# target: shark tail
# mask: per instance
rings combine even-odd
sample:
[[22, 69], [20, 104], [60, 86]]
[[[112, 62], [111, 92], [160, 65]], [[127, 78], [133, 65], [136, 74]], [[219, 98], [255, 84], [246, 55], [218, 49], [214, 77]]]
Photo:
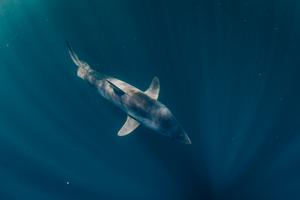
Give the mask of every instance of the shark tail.
[[75, 53], [73, 49], [68, 41], [66, 41], [67, 49], [68, 47], [69, 54], [74, 63], [79, 67], [84, 67], [88, 66], [88, 64], [81, 60], [79, 58], [76, 53]]

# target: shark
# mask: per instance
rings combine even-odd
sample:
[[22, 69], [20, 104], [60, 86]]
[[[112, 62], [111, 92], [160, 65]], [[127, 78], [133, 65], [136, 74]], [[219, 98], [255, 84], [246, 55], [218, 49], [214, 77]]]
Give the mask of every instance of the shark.
[[160, 89], [160, 80], [155, 76], [147, 90], [143, 91], [123, 81], [96, 71], [97, 70], [92, 69], [89, 64], [79, 58], [67, 41], [68, 52], [72, 60], [77, 67], [77, 76], [86, 81], [91, 85], [96, 88], [101, 96], [111, 102], [127, 114], [127, 118], [124, 124], [118, 132], [117, 136], [125, 136], [133, 132], [137, 128], [142, 125], [156, 132], [166, 136], [175, 141], [181, 142], [185, 144], [191, 144], [191, 141], [189, 137], [172, 113], [169, 108], [163, 104], [158, 100]]

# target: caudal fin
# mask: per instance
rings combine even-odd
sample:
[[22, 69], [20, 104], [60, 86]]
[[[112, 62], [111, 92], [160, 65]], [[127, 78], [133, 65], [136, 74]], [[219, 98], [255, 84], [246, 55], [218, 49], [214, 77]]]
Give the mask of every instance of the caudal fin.
[[75, 64], [79, 67], [84, 67], [88, 66], [88, 64], [78, 58], [77, 54], [75, 53], [70, 44], [67, 40], [66, 42], [67, 48], [68, 48], [69, 54]]

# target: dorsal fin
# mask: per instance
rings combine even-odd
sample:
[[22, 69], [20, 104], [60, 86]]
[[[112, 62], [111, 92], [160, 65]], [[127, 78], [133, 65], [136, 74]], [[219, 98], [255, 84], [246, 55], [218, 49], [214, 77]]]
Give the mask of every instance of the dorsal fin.
[[156, 77], [154, 77], [149, 87], [145, 92], [145, 94], [146, 94], [150, 97], [156, 100], [157, 100], [159, 95], [160, 87], [159, 79]]
[[121, 96], [125, 94], [125, 92], [110, 81], [108, 80], [106, 80], [112, 87], [115, 93], [119, 96]]
[[129, 134], [133, 131], [138, 127], [140, 123], [134, 119], [129, 116], [127, 116], [127, 119], [125, 123], [119, 131], [118, 134], [118, 136], [124, 136]]

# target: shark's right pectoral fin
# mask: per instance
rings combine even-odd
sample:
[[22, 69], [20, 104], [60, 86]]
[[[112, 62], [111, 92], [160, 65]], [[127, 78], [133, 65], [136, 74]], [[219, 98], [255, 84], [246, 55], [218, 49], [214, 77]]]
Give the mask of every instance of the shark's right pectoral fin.
[[134, 119], [129, 116], [127, 116], [127, 119], [125, 123], [119, 131], [118, 134], [118, 136], [124, 136], [129, 134], [133, 131], [138, 127], [140, 123]]
[[159, 79], [156, 77], [154, 77], [149, 87], [145, 92], [145, 94], [146, 94], [153, 99], [157, 100], [159, 95], [160, 90], [160, 86]]

